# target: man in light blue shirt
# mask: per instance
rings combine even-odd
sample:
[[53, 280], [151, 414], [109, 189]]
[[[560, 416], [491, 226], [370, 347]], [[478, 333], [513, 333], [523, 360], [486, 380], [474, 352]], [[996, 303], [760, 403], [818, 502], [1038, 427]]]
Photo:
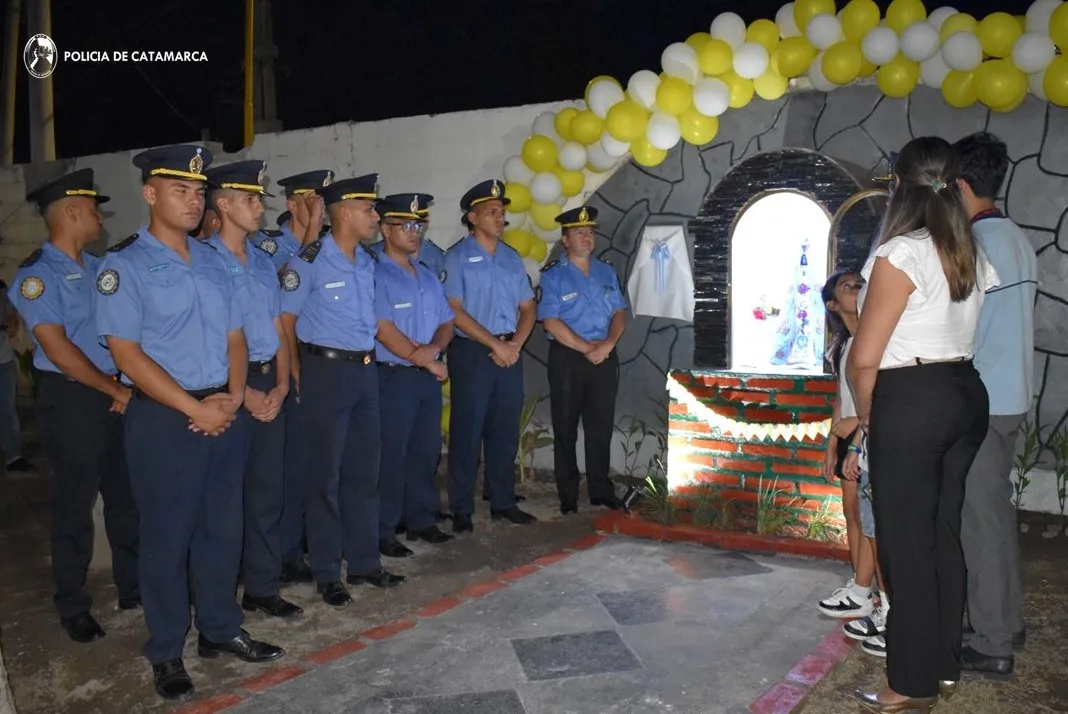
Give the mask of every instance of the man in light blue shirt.
[[1033, 316], [1037, 285], [1037, 258], [1024, 232], [996, 208], [994, 200], [1008, 170], [1008, 157], [1005, 143], [985, 132], [966, 137], [955, 144], [961, 161], [960, 186], [971, 217], [973, 234], [1000, 278], [1000, 285], [986, 293], [977, 329], [974, 361], [990, 396], [990, 428], [967, 477], [961, 536], [968, 572], [968, 616], [973, 633], [962, 651], [962, 669], [997, 678], [1011, 677], [1014, 666], [1013, 649], [1024, 641], [1023, 602], [1016, 517], [1010, 500], [1012, 492], [1010, 477], [1018, 431], [1031, 406], [1033, 391]]

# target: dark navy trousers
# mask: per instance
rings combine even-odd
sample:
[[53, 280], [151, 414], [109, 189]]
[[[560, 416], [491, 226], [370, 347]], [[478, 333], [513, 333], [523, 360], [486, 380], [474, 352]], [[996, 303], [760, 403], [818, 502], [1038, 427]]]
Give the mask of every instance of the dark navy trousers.
[[[277, 595], [282, 564], [281, 524], [284, 502], [285, 405], [272, 422], [262, 422], [249, 416], [244, 493], [244, 544], [243, 565], [245, 594], [255, 597], [268, 597]], [[266, 373], [250, 364], [247, 382], [249, 387], [267, 393], [277, 385], [276, 364], [272, 359]]]
[[239, 635], [243, 617], [235, 597], [243, 540], [243, 481], [249, 416], [241, 410], [236, 421], [221, 435], [214, 437], [191, 432], [187, 416], [139, 393], [129, 403], [125, 417], [125, 445], [131, 481], [140, 512], [140, 576], [144, 615], [150, 637], [142, 652], [154, 664], [181, 657], [190, 622], [189, 577], [195, 593], [196, 628], [210, 641], [228, 641]]
[[309, 560], [316, 582], [325, 583], [340, 580], [342, 557], [348, 562], [348, 574], [363, 574], [380, 567], [378, 540], [379, 505], [378, 486], [381, 446], [378, 375], [376, 364], [331, 359], [301, 350], [301, 409], [306, 438], [307, 517]]
[[280, 419], [284, 418], [285, 443], [284, 448], [284, 504], [280, 526], [279, 525], [282, 563], [295, 563], [303, 560], [304, 550], [303, 541], [305, 533], [306, 495], [307, 486], [305, 457], [306, 451], [306, 434], [301, 419], [302, 411], [295, 383], [291, 382], [291, 386]]
[[449, 491], [450, 505], [454, 514], [471, 516], [474, 512], [474, 493], [480, 452], [485, 454], [485, 473], [493, 510], [505, 510], [515, 505], [515, 463], [519, 442], [519, 426], [524, 397], [522, 358], [512, 367], [500, 368], [492, 361], [489, 349], [474, 341], [457, 337], [450, 346], [448, 363], [451, 381], [450, 429], [448, 455]]
[[397, 524], [403, 519], [410, 530], [417, 531], [427, 529], [435, 525], [434, 515], [440, 502], [436, 484], [436, 469], [441, 448], [441, 416], [442, 402], [441, 383], [428, 371], [414, 367], [378, 364], [382, 437], [382, 452], [379, 479], [380, 513], [379, 539], [393, 539]]

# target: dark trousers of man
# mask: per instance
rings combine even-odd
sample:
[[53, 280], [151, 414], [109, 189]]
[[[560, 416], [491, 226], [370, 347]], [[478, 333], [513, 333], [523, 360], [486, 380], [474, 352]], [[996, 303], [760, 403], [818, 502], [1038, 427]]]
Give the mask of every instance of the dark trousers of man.
[[968, 476], [962, 519], [962, 542], [967, 568], [967, 602], [969, 622], [975, 631], [968, 644], [978, 652], [991, 656], [1007, 657], [1013, 654], [1013, 634], [1023, 631], [1023, 597], [1021, 577], [1017, 519], [1011, 500], [1013, 490], [1009, 475], [1012, 468], [1018, 431], [1026, 414], [1013, 415], [991, 415], [989, 428]]
[[380, 567], [378, 540], [379, 522], [378, 484], [381, 449], [378, 375], [372, 354], [329, 350], [336, 358], [313, 354], [302, 345], [301, 388], [302, 420], [306, 429], [307, 524], [310, 565], [317, 583], [326, 583], [340, 580], [342, 556], [347, 562], [349, 575], [365, 574]]
[[103, 498], [105, 527], [112, 554], [113, 575], [120, 600], [140, 597], [138, 566], [138, 512], [130, 482], [123, 446], [123, 420], [119, 414], [109, 410], [113, 400], [105, 394], [53, 372], [41, 372], [37, 409], [44, 442], [55, 469], [52, 492], [52, 563], [56, 588], [54, 602], [61, 619], [89, 612], [92, 600], [85, 590], [85, 581], [93, 552], [94, 538], [93, 507], [98, 491]]
[[[248, 445], [244, 490], [244, 544], [243, 565], [245, 594], [255, 597], [277, 596], [282, 565], [282, 545], [280, 528], [284, 502], [284, 480], [285, 420], [284, 409], [270, 422], [262, 422], [249, 416]], [[267, 393], [276, 386], [276, 361], [250, 363], [247, 381], [249, 387]]]
[[492, 510], [502, 511], [515, 506], [515, 460], [518, 450], [520, 417], [523, 405], [523, 380], [522, 357], [512, 367], [500, 368], [492, 361], [489, 349], [475, 341], [457, 337], [450, 345], [449, 358], [451, 397], [448, 472], [450, 506], [454, 514], [470, 516], [474, 513], [474, 494], [480, 451], [485, 453], [485, 477], [488, 483]]
[[378, 368], [382, 438], [382, 454], [379, 478], [380, 513], [379, 539], [389, 539], [394, 537], [396, 527], [402, 518], [411, 531], [423, 531], [435, 525], [434, 514], [438, 510], [440, 499], [436, 484], [436, 468], [441, 449], [441, 418], [442, 402], [441, 383], [428, 371], [414, 367], [380, 364]]
[[[190, 621], [190, 576], [195, 597], [196, 627], [209, 641], [224, 642], [239, 636], [243, 617], [235, 598], [243, 540], [243, 486], [249, 415], [240, 410], [237, 420], [218, 437], [189, 431], [189, 418], [138, 391], [127, 408], [125, 438], [131, 480], [141, 515], [141, 586], [144, 614], [150, 637], [142, 652], [154, 664], [181, 657]], [[189, 392], [199, 400], [220, 389]]]
[[966, 477], [988, 427], [988, 396], [972, 362], [943, 362], [880, 370], [875, 386], [870, 422], [869, 461], [875, 520], [879, 538], [879, 557], [891, 604], [886, 631], [888, 684], [896, 693], [911, 697], [931, 697], [939, 694], [938, 680], [959, 680], [966, 575], [960, 537]]
[[595, 366], [582, 354], [553, 340], [550, 345], [548, 359], [551, 417], [554, 439], [554, 464], [558, 494], [562, 505], [576, 505], [579, 495], [579, 473], [576, 454], [577, 433], [580, 419], [583, 425], [588, 496], [592, 500], [613, 498], [614, 490], [608, 476], [619, 370], [618, 358], [614, 349], [603, 363]]
[[302, 405], [298, 399], [296, 383], [292, 383], [280, 419], [284, 418], [285, 441], [284, 448], [284, 504], [280, 526], [281, 556], [284, 564], [301, 562], [304, 554], [305, 521], [307, 481], [306, 462], [306, 434], [302, 421]]

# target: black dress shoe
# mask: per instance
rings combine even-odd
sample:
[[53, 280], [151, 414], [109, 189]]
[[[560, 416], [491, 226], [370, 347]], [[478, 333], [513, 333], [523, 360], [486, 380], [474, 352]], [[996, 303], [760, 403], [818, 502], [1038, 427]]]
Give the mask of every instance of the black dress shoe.
[[430, 527], [422, 530], [409, 530], [407, 536], [408, 542], [413, 542], [421, 540], [431, 544], [439, 544], [453, 540], [454, 536], [443, 532], [435, 526]]
[[536, 517], [521, 510], [516, 506], [512, 506], [511, 508], [500, 511], [491, 511], [491, 518], [494, 520], [507, 520], [514, 524], [521, 525], [529, 524], [537, 521]]
[[622, 501], [613, 494], [609, 497], [595, 498], [591, 498], [590, 502], [592, 506], [602, 506], [614, 510], [620, 509], [622, 505]]
[[79, 643], [88, 643], [94, 640], [105, 637], [105, 632], [90, 613], [82, 613], [69, 618], [61, 618], [61, 624], [64, 629], [72, 640]]
[[242, 608], [246, 611], [260, 611], [271, 617], [288, 618], [303, 614], [302, 608], [276, 595], [264, 597], [257, 597], [244, 594], [242, 598]]
[[352, 602], [352, 599], [348, 591], [340, 581], [333, 581], [326, 583], [318, 583], [316, 587], [324, 602], [329, 605], [335, 607], [340, 607]]
[[472, 532], [473, 534], [473, 523], [470, 515], [462, 514], [455, 514], [453, 517], [453, 533]]
[[407, 526], [405, 522], [401, 521], [402, 522], [398, 523], [393, 532], [398, 535], [407, 532]]
[[6, 466], [6, 471], [25, 472], [32, 471], [33, 467], [30, 463], [20, 456]]
[[124, 611], [140, 609], [142, 606], [142, 602], [140, 597], [134, 597], [132, 598], [120, 598], [118, 601], [118, 608]]
[[407, 580], [407, 576], [392, 574], [380, 567], [367, 573], [359, 574], [349, 574], [346, 579], [348, 583], [354, 585], [365, 584], [369, 584], [379, 588], [390, 588], [398, 586]]
[[314, 580], [312, 571], [304, 560], [283, 564], [280, 578], [280, 582], [284, 584], [301, 583], [310, 583]]
[[[519, 494], [515, 494], [515, 502], [518, 503], [524, 502], [526, 500], [525, 496]], [[488, 502], [491, 500], [490, 496], [487, 494], [483, 494], [483, 501]]]
[[245, 662], [256, 663], [271, 661], [281, 658], [285, 653], [283, 648], [253, 639], [243, 628], [238, 636], [227, 642], [213, 642], [209, 640], [202, 634], [198, 634], [198, 655], [203, 658], [213, 659], [218, 657], [222, 654], [230, 654]]
[[176, 658], [152, 665], [153, 670], [155, 690], [160, 697], [171, 700], [184, 699], [192, 695], [195, 689], [191, 679], [185, 669], [181, 658]]
[[441, 523], [453, 520], [453, 515], [449, 513], [442, 511], [436, 511], [434, 517], [435, 523]]
[[561, 504], [560, 508], [560, 512], [562, 515], [573, 514], [578, 514], [578, 506], [575, 504], [568, 504]]
[[386, 557], [393, 558], [406, 558], [415, 555], [413, 551], [401, 543], [395, 538], [391, 538], [386, 540], [380, 540], [379, 545], [380, 554]]
[[992, 656], [981, 653], [969, 646], [964, 646], [961, 652], [961, 666], [962, 670], [976, 673], [988, 678], [1000, 681], [1008, 681], [1012, 679], [1014, 668], [1014, 657], [1011, 655], [1007, 657]]

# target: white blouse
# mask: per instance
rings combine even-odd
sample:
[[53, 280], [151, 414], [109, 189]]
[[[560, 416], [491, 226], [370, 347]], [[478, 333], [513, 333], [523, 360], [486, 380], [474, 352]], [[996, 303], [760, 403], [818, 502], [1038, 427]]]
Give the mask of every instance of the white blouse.
[[[977, 323], [986, 291], [1000, 284], [997, 273], [978, 246], [977, 286], [965, 300], [956, 303], [951, 300], [949, 286], [936, 248], [928, 230], [922, 230], [892, 238], [877, 248], [865, 265], [861, 273], [865, 280], [869, 280], [877, 257], [883, 257], [908, 276], [915, 288], [882, 356], [880, 369], [916, 364], [916, 360], [945, 361], [961, 358], [973, 358]], [[858, 297], [858, 309], [862, 312], [868, 289], [866, 284]]]
[[846, 368], [849, 351], [853, 341], [851, 336], [844, 344], [841, 357], [838, 379], [838, 393], [840, 405], [840, 418], [856, 417], [857, 413], [851, 387], [846, 376]]

